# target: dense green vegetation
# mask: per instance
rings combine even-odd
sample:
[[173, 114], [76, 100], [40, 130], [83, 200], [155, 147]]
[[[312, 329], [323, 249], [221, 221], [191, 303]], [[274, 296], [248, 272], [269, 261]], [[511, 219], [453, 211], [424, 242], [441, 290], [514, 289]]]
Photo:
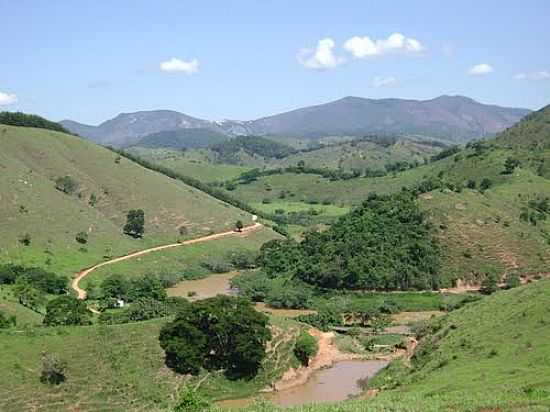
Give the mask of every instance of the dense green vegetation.
[[286, 275], [300, 279], [307, 283], [323, 288], [336, 289], [373, 289], [390, 290], [433, 289], [450, 282], [438, 278], [439, 260], [439, 250], [433, 235], [433, 230], [411, 193], [402, 192], [391, 196], [372, 195], [359, 207], [340, 219], [326, 231], [308, 233], [300, 244], [295, 244], [292, 240], [271, 242], [262, 247], [260, 261], [269, 275], [274, 276]]
[[226, 135], [212, 130], [201, 128], [188, 128], [184, 129], [168, 130], [150, 134], [141, 138], [134, 146], [146, 148], [157, 148], [186, 149], [205, 148], [209, 146], [221, 143], [229, 139]]
[[241, 151], [250, 155], [256, 155], [269, 158], [283, 158], [293, 153], [294, 149], [286, 145], [276, 142], [272, 140], [257, 136], [239, 136], [234, 138], [212, 146], [211, 149], [218, 154], [218, 161], [225, 163], [233, 164], [239, 162], [239, 158], [238, 156]]
[[174, 320], [163, 327], [159, 338], [161, 347], [166, 351], [166, 365], [179, 373], [190, 373], [196, 375], [203, 369], [213, 371], [222, 370], [231, 380], [245, 377], [250, 378], [257, 374], [262, 362], [266, 355], [265, 346], [271, 335], [270, 331], [267, 327], [268, 317], [257, 311], [245, 299], [226, 296], [217, 297], [195, 302], [184, 307], [176, 315]]
[[61, 124], [54, 122], [48, 120], [36, 115], [19, 112], [0, 112], [0, 124], [3, 124], [13, 126], [18, 126], [31, 127], [45, 129], [70, 134], [70, 132], [64, 128]]

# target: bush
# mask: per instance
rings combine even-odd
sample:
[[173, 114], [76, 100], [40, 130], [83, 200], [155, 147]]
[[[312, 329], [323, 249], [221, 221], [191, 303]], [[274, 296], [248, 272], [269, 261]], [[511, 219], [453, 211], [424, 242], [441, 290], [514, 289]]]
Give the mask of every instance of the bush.
[[211, 257], [201, 263], [201, 265], [209, 271], [213, 273], [226, 273], [232, 271], [234, 268], [230, 261], [225, 257]]
[[294, 349], [294, 353], [297, 358], [304, 366], [308, 366], [310, 359], [316, 355], [318, 351], [318, 347], [317, 340], [306, 331], [302, 331], [296, 341]]
[[514, 274], [510, 275], [509, 274], [506, 278], [506, 289], [511, 289], [517, 287], [521, 285], [521, 281], [518, 275]]
[[187, 389], [183, 393], [180, 397], [178, 403], [172, 412], [205, 412], [211, 409], [211, 403], [206, 399], [198, 394], [194, 391]]
[[55, 180], [55, 185], [56, 189], [66, 194], [70, 195], [74, 194], [78, 191], [79, 187], [79, 184], [75, 179], [70, 176], [62, 176], [64, 177], [60, 177]]
[[82, 244], [86, 244], [88, 241], [88, 234], [85, 232], [80, 232], [76, 234], [75, 239], [78, 243]]
[[312, 294], [309, 289], [308, 286], [288, 281], [282, 283], [276, 282], [278, 283], [273, 282], [267, 294], [265, 301], [268, 305], [274, 308], [297, 309], [305, 309], [311, 307]]
[[42, 369], [40, 378], [40, 382], [54, 385], [58, 385], [66, 380], [65, 374], [67, 365], [64, 361], [59, 358], [56, 354], [43, 352], [41, 357], [42, 363]]
[[2, 311], [0, 311], [0, 329], [4, 329], [16, 326], [16, 317], [12, 315], [7, 314]]
[[487, 190], [492, 187], [493, 183], [490, 179], [486, 178], [485, 178], [481, 181], [480, 185], [480, 189], [482, 192]]
[[238, 269], [251, 269], [256, 267], [256, 261], [258, 254], [254, 251], [243, 249], [235, 251], [229, 253], [229, 260], [234, 267]]
[[29, 246], [31, 243], [32, 239], [30, 234], [29, 233], [25, 233], [21, 235], [20, 235], [19, 239], [18, 239], [21, 244], [25, 246]]

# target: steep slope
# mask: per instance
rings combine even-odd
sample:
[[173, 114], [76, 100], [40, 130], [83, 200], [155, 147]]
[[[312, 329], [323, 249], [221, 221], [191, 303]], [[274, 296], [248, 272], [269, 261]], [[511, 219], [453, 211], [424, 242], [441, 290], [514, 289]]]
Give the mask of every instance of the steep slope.
[[517, 125], [506, 130], [499, 134], [496, 140], [497, 144], [509, 147], [516, 148], [545, 149], [550, 149], [550, 105], [525, 117], [523, 121]]
[[[106, 149], [74, 136], [35, 128], [0, 126], [0, 229], [2, 233], [0, 261], [17, 261], [25, 264], [46, 265], [64, 274], [98, 261], [104, 256], [119, 255], [131, 251], [178, 240], [181, 236], [178, 229], [185, 226], [186, 234], [182, 237], [191, 237], [231, 229], [236, 219], [250, 221], [249, 215], [182, 183], [146, 169]], [[127, 211], [139, 208], [145, 210], [145, 237], [137, 240], [121, 234]], [[56, 179], [67, 176], [78, 186], [66, 193], [56, 189]], [[79, 232], [88, 233], [87, 244], [78, 243], [75, 238]], [[26, 246], [20, 241], [27, 233], [30, 237], [30, 245]]]
[[166, 130], [193, 128], [204, 128], [217, 131], [230, 136], [245, 135], [266, 135], [307, 139], [316, 139], [328, 136], [363, 136], [367, 134], [380, 134], [421, 135], [451, 142], [462, 142], [478, 137], [494, 134], [512, 125], [530, 112], [529, 110], [508, 108], [482, 104], [463, 96], [442, 96], [431, 100], [371, 99], [348, 97], [329, 103], [302, 108], [284, 113], [249, 121], [231, 121], [211, 122], [171, 111], [151, 111], [122, 114], [95, 127], [65, 120], [61, 123], [71, 131], [99, 143], [117, 146], [128, 146], [134, 144], [142, 137], [148, 134]]

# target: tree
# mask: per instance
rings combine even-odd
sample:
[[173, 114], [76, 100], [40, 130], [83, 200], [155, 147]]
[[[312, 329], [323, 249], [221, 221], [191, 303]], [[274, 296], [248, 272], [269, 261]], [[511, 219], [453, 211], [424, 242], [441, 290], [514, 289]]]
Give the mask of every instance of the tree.
[[144, 233], [144, 226], [145, 222], [144, 217], [144, 212], [141, 208], [136, 210], [130, 210], [127, 215], [127, 221], [123, 229], [124, 233], [135, 238], [141, 238]]
[[294, 348], [294, 354], [298, 359], [304, 366], [308, 366], [310, 359], [316, 355], [318, 351], [318, 344], [315, 338], [305, 331], [302, 331], [296, 341]]
[[91, 324], [91, 313], [84, 302], [69, 295], [65, 295], [54, 299], [49, 302], [46, 307], [46, 314], [44, 318], [43, 323], [48, 326], [71, 325], [87, 325]]
[[130, 292], [131, 285], [129, 281], [123, 276], [119, 274], [113, 274], [104, 279], [101, 284], [101, 289], [103, 298], [128, 299]]
[[40, 310], [45, 303], [46, 299], [42, 291], [36, 288], [32, 285], [24, 278], [19, 278], [16, 282], [14, 289], [14, 293], [18, 298], [20, 304], [36, 311], [40, 311]]
[[180, 310], [173, 321], [165, 325], [161, 330], [159, 338], [160, 344], [165, 352], [167, 366], [179, 373], [198, 374], [202, 368], [209, 370], [224, 370], [229, 378], [251, 377], [256, 374], [265, 356], [265, 346], [271, 335], [270, 331], [267, 326], [268, 322], [267, 316], [255, 310], [247, 299], [219, 295], [219, 296], [195, 302], [184, 307]]
[[158, 301], [162, 301], [166, 299], [167, 296], [166, 291], [161, 282], [158, 278], [151, 276], [143, 276], [131, 282], [131, 286], [130, 295], [131, 300], [136, 300], [142, 298], [150, 299]]
[[41, 382], [55, 385], [59, 385], [66, 380], [65, 371], [66, 373], [66, 362], [60, 359], [56, 354], [43, 352], [41, 357], [42, 363], [42, 369], [40, 379]]
[[239, 232], [241, 232], [244, 226], [243, 222], [241, 220], [237, 220], [235, 226], [236, 230]]
[[467, 179], [465, 186], [469, 189], [476, 189], [477, 184], [475, 180], [469, 179], [468, 181]]
[[520, 161], [517, 159], [510, 157], [508, 157], [505, 161], [503, 174], [512, 174], [516, 168], [520, 165]]
[[480, 292], [487, 295], [491, 294], [497, 291], [498, 287], [498, 278], [496, 274], [492, 273], [488, 273], [483, 281], [481, 285]]

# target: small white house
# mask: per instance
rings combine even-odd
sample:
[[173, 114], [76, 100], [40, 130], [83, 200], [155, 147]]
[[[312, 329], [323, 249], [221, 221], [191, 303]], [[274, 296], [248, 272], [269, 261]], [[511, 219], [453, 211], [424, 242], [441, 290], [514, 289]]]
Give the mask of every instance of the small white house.
[[116, 307], [120, 308], [124, 307], [125, 303], [124, 300], [120, 299], [117, 299], [116, 306]]

